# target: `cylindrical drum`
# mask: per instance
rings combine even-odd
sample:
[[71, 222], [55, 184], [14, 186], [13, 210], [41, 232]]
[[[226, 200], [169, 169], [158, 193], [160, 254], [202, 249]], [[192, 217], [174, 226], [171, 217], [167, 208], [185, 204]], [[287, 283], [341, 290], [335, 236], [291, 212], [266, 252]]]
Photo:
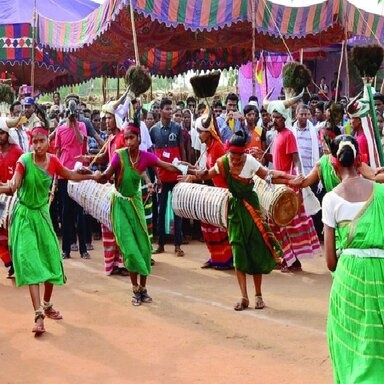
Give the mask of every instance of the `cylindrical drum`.
[[199, 220], [205, 223], [224, 228], [227, 228], [228, 202], [230, 194], [228, 190], [224, 188], [213, 187], [200, 184], [194, 184], [181, 182], [176, 185], [172, 192], [172, 207], [175, 214], [181, 217]]
[[279, 226], [286, 226], [291, 222], [298, 212], [299, 204], [296, 193], [290, 188], [284, 185], [278, 184], [270, 186], [262, 179], [258, 177], [254, 178], [255, 185], [254, 189], [258, 195], [261, 208], [272, 221]]
[[12, 213], [15, 203], [17, 200], [17, 193], [13, 194], [15, 195], [9, 196], [4, 194], [0, 194], [0, 228], [2, 228], [7, 229], [11, 218]]
[[110, 216], [110, 208], [111, 196], [114, 190], [114, 185], [109, 183], [104, 184], [100, 184], [92, 180], [86, 180], [88, 181], [74, 182], [68, 181], [68, 195], [74, 200], [83, 208], [85, 212], [89, 214], [112, 230], [112, 226]]

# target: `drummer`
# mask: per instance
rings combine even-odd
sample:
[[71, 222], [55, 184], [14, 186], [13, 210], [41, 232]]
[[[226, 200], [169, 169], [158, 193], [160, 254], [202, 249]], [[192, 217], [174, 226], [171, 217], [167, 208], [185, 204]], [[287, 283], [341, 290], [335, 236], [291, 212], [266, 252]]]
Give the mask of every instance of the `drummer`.
[[194, 174], [199, 180], [208, 180], [220, 175], [227, 181], [229, 191], [233, 194], [229, 201], [228, 214], [228, 236], [232, 249], [234, 266], [236, 271], [236, 275], [242, 296], [240, 301], [233, 307], [237, 312], [248, 308], [250, 302], [247, 291], [246, 274], [252, 275], [255, 289], [255, 309], [261, 309], [265, 307], [261, 292], [262, 274], [269, 274], [279, 262], [282, 251], [280, 245], [267, 224], [261, 217], [259, 200], [254, 188], [253, 178], [255, 175], [269, 182], [284, 184], [291, 178], [285, 172], [269, 170], [263, 166], [252, 156], [245, 153], [246, 149], [247, 137], [243, 131], [238, 131], [231, 137], [227, 154], [218, 159], [213, 167], [208, 171], [191, 170], [190, 173]]
[[[301, 198], [299, 209], [297, 214], [289, 225], [285, 227], [281, 227], [271, 224], [272, 229], [281, 243], [283, 251], [283, 262], [281, 268], [282, 272], [302, 271], [300, 258], [307, 257], [312, 257], [321, 251], [320, 244], [313, 222], [312, 218], [306, 215], [302, 199]], [[302, 174], [302, 165], [299, 157], [297, 145], [294, 135], [285, 125], [286, 120], [289, 116], [288, 111], [282, 103], [274, 103], [271, 111], [273, 124], [277, 133], [272, 146], [272, 160], [274, 169], [290, 173]]]
[[[23, 152], [21, 148], [13, 141], [9, 134], [10, 125], [13, 125], [10, 119], [2, 117], [0, 119], [0, 182], [4, 183], [12, 179], [16, 166], [17, 161]], [[8, 279], [14, 275], [14, 271], [8, 246], [8, 230], [0, 227], [0, 257], [8, 271]]]

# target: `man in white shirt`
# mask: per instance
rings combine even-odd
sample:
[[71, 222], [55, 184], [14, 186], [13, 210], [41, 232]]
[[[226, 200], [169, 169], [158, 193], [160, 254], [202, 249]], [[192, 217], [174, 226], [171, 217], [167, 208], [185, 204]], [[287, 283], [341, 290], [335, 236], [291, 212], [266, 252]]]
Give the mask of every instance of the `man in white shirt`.
[[[293, 125], [292, 130], [296, 138], [300, 158], [304, 175], [308, 175], [312, 169], [319, 160], [320, 154], [320, 144], [318, 138], [317, 131], [309, 119], [309, 115], [310, 111], [308, 106], [302, 103], [297, 106], [296, 115], [297, 120]], [[312, 217], [319, 240], [323, 240], [323, 228], [321, 210], [316, 214], [312, 216]], [[311, 187], [312, 191], [321, 202], [325, 192], [321, 184], [316, 183]]]

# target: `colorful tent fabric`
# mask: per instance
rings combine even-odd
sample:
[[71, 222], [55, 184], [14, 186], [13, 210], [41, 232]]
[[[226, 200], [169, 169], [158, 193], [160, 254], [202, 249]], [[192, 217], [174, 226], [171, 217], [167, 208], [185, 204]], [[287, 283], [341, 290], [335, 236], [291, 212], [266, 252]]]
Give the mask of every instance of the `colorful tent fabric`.
[[[13, 84], [16, 86], [30, 83], [32, 48], [32, 23], [34, 8], [34, 0], [16, 0], [10, 1], [0, 0], [0, 72], [8, 72], [8, 76], [13, 77]], [[78, 20], [87, 15], [100, 5], [90, 0], [45, 0], [36, 2], [38, 15], [61, 21]], [[36, 39], [35, 52], [35, 84], [39, 89], [44, 90], [48, 89], [56, 84], [65, 83], [70, 75], [67, 67], [63, 66], [62, 63], [55, 61], [51, 54], [47, 49], [42, 47]]]
[[[214, 38], [219, 37], [228, 46], [236, 42], [244, 43], [242, 34], [237, 38], [232, 33], [245, 29], [249, 34], [251, 21], [251, 2], [256, 8], [256, 30], [261, 35], [268, 35], [277, 38], [283, 36], [290, 40], [307, 37], [301, 40], [302, 45], [309, 35], [313, 36], [320, 35], [316, 44], [326, 44], [338, 42], [345, 37], [344, 27], [349, 34], [365, 36], [376, 36], [380, 41], [384, 42], [384, 18], [359, 9], [345, 0], [330, 0], [307, 7], [289, 7], [273, 3], [265, 0], [229, 0], [132, 0], [136, 14], [144, 16], [149, 32], [163, 32], [160, 42], [162, 46], [156, 48], [175, 52], [183, 42], [189, 42], [193, 39], [199, 40], [202, 48], [210, 48], [219, 41]], [[109, 39], [111, 34], [121, 32], [130, 32], [116, 26], [117, 19], [124, 27], [129, 21], [129, 0], [107, 0], [101, 7], [79, 22], [65, 23], [54, 23], [45, 17], [39, 17], [39, 33], [42, 44], [59, 49], [72, 50], [91, 45], [101, 37]], [[201, 39], [196, 39], [195, 31], [204, 33]], [[288, 41], [288, 45], [299, 46], [297, 42]], [[281, 44], [276, 44], [276, 49], [281, 49]], [[209, 39], [204, 32], [211, 32]], [[138, 23], [144, 19], [137, 16]], [[220, 29], [220, 35], [213, 33]], [[248, 44], [251, 35], [247, 34]], [[184, 33], [180, 34], [179, 26]], [[154, 23], [160, 26], [153, 27]], [[154, 33], [151, 37], [157, 37]], [[138, 32], [139, 41], [141, 36]]]

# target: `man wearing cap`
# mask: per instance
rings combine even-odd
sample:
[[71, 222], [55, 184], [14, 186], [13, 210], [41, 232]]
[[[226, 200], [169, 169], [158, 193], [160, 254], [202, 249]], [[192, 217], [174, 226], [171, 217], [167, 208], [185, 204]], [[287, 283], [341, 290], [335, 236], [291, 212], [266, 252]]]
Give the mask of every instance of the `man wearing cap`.
[[[10, 129], [8, 125], [11, 125], [10, 121], [2, 117], [0, 119], [0, 182], [5, 183], [13, 178], [14, 169], [15, 170], [17, 161], [23, 152], [21, 148], [16, 144], [13, 141], [9, 134]], [[0, 228], [0, 257], [4, 263], [5, 267], [8, 268], [8, 277], [12, 276], [14, 272], [8, 246], [8, 232], [5, 228]]]
[[31, 97], [25, 97], [22, 102], [22, 104], [24, 107], [24, 112], [26, 119], [27, 117], [27, 122], [23, 124], [24, 126], [27, 130], [31, 130], [33, 127], [35, 123], [40, 121], [35, 112], [35, 102], [33, 98]]

